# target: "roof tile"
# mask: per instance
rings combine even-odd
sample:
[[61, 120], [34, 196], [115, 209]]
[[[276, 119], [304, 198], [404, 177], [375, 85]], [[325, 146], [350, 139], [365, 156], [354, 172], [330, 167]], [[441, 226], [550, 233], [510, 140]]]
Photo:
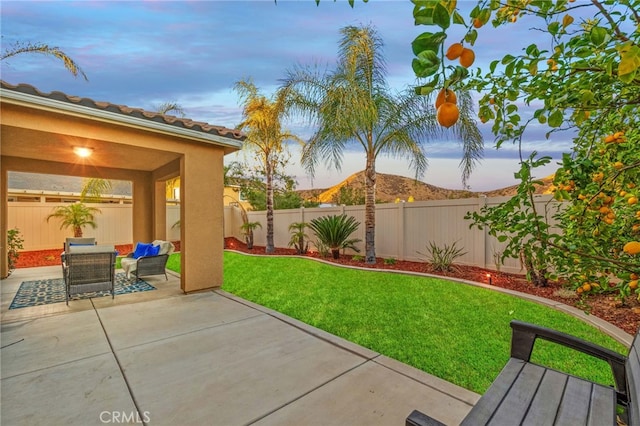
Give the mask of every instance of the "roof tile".
[[49, 93], [43, 93], [33, 86], [26, 84], [13, 85], [0, 79], [0, 87], [4, 89], [27, 94], [74, 104], [78, 104], [90, 108], [107, 111], [167, 124], [178, 127], [234, 139], [242, 141], [247, 137], [241, 131], [220, 126], [211, 125], [205, 122], [197, 122], [187, 118], [182, 118], [127, 106], [114, 104], [109, 102], [92, 100], [92, 99], [69, 95], [59, 91], [53, 91]]

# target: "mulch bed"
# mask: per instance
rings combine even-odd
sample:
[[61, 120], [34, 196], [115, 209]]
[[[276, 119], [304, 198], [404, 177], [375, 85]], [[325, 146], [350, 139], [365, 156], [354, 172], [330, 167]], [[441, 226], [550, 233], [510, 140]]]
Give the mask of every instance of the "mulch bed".
[[[421, 262], [397, 261], [393, 264], [386, 264], [383, 258], [378, 258], [375, 264], [368, 265], [362, 260], [355, 260], [350, 256], [341, 256], [336, 260], [329, 257], [323, 259], [336, 264], [355, 266], [372, 269], [387, 269], [427, 273], [488, 284], [488, 278], [487, 274], [491, 274], [491, 285], [534, 295], [557, 301], [581, 309], [614, 325], [630, 334], [634, 335], [640, 327], [640, 302], [633, 296], [622, 301], [614, 294], [603, 294], [591, 295], [581, 298], [571, 293], [569, 298], [560, 283], [552, 283], [546, 287], [537, 287], [529, 283], [523, 275], [500, 272], [471, 266], [457, 265], [455, 271], [445, 272], [434, 271], [429, 264]], [[16, 265], [17, 268], [60, 265], [60, 249], [49, 250], [21, 252]], [[247, 253], [265, 255], [265, 246], [256, 246], [248, 250], [245, 244], [234, 238], [225, 238], [225, 248], [231, 249]], [[273, 255], [296, 255], [295, 250], [288, 248], [276, 248]], [[132, 245], [119, 245], [115, 247], [120, 254], [124, 255], [133, 251]], [[173, 241], [177, 251], [181, 250], [179, 241]], [[307, 253], [306, 257], [319, 257], [318, 253]]]

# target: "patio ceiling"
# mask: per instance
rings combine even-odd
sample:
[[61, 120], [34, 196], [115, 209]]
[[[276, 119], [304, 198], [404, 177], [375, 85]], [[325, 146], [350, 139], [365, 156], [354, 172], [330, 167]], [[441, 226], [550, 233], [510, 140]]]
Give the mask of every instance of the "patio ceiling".
[[[95, 139], [84, 138], [56, 133], [50, 133], [29, 129], [7, 126], [3, 127], [2, 155], [19, 158], [66, 163], [73, 167], [73, 165], [89, 165], [97, 167], [151, 171], [155, 170], [179, 158], [179, 153], [107, 142]], [[72, 151], [75, 146], [89, 147], [94, 149], [93, 154], [87, 158], [80, 158]]]

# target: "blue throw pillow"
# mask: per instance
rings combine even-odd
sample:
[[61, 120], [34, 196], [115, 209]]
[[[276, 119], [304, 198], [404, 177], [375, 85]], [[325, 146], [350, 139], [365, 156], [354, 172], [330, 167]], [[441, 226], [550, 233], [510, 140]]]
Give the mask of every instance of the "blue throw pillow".
[[157, 246], [151, 245], [147, 250], [145, 256], [156, 256], [158, 255], [160, 250], [160, 246], [159, 245]]
[[147, 251], [151, 248], [152, 244], [150, 243], [142, 243], [138, 242], [136, 246], [133, 256], [134, 259], [137, 259], [143, 256], [146, 256]]

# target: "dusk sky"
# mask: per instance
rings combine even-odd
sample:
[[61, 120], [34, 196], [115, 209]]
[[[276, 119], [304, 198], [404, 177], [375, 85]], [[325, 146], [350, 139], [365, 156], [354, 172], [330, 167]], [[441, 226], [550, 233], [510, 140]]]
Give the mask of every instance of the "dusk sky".
[[[232, 87], [236, 81], [249, 76], [265, 95], [272, 95], [288, 69], [296, 65], [335, 64], [340, 28], [349, 25], [372, 24], [383, 38], [388, 70], [388, 81], [395, 90], [402, 90], [417, 83], [411, 67], [411, 40], [430, 28], [413, 26], [412, 5], [408, 0], [356, 2], [354, 9], [345, 1], [322, 0], [318, 7], [313, 0], [295, 1], [193, 1], [176, 2], [156, 1], [82, 2], [58, 1], [36, 2], [3, 0], [1, 4], [2, 50], [17, 41], [46, 43], [60, 48], [78, 63], [89, 79], [75, 78], [55, 59], [36, 54], [21, 55], [2, 61], [1, 78], [11, 84], [28, 83], [43, 92], [54, 91], [153, 111], [163, 102], [178, 102], [190, 119], [233, 128], [242, 120], [239, 99]], [[485, 137], [485, 158], [469, 179], [470, 189], [476, 191], [495, 189], [516, 183], [512, 174], [519, 169], [517, 147], [505, 146], [497, 151], [488, 124], [481, 128]], [[520, 25], [495, 30], [489, 26], [480, 28], [474, 67], [486, 69], [489, 62], [509, 51], [519, 53], [521, 47], [532, 43], [536, 34], [524, 20]], [[455, 140], [432, 140], [425, 143], [430, 168], [420, 179], [434, 185], [454, 189], [462, 188], [459, 165], [462, 150]], [[331, 186], [365, 167], [364, 155], [361, 149], [346, 152], [341, 172], [321, 167], [312, 183], [299, 165], [299, 149], [292, 145], [291, 163], [286, 173], [296, 177], [299, 189]], [[534, 129], [527, 136], [525, 148], [559, 159], [562, 153], [570, 148], [570, 135], [557, 135], [551, 140], [544, 139], [545, 128]], [[405, 160], [379, 156], [377, 172], [414, 177]], [[287, 128], [306, 139], [313, 130], [299, 123], [289, 123]], [[543, 177], [556, 171], [556, 160], [536, 177]], [[471, 8], [476, 2], [459, 1], [458, 6]], [[227, 156], [227, 162], [243, 158], [241, 154]]]

